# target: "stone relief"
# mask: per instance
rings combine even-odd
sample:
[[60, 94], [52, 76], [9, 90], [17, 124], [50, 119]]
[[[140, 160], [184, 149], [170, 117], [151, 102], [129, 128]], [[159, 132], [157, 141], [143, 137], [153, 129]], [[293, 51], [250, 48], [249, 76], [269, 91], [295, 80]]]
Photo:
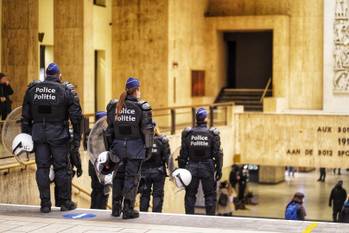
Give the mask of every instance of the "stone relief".
[[335, 16], [334, 31], [334, 43], [335, 45], [333, 53], [334, 61], [334, 80], [333, 84], [334, 84], [333, 88], [334, 92], [339, 93], [349, 93], [349, 17], [348, 6], [349, 0], [336, 0]]

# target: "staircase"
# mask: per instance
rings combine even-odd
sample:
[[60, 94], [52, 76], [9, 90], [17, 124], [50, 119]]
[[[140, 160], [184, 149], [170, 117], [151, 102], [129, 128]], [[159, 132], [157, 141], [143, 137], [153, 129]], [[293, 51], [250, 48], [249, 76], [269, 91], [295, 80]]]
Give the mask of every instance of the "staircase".
[[[264, 89], [239, 89], [223, 88], [217, 98], [215, 102], [217, 103], [228, 102], [234, 102], [236, 106], [237, 105], [243, 105], [246, 112], [262, 112], [263, 110], [263, 104], [260, 100], [263, 94]], [[272, 90], [268, 89], [266, 93], [265, 97], [271, 97], [272, 95]]]

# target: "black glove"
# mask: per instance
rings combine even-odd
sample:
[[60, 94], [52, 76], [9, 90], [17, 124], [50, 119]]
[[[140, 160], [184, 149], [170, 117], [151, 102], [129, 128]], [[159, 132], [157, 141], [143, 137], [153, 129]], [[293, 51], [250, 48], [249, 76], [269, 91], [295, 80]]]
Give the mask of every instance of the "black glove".
[[80, 177], [82, 174], [83, 173], [81, 165], [81, 160], [79, 150], [79, 145], [78, 147], [77, 143], [72, 143], [72, 144], [70, 152], [70, 159], [72, 166], [76, 168], [78, 170], [76, 171], [77, 177]]
[[178, 167], [181, 168], [185, 168], [186, 166], [186, 162], [187, 164], [186, 160], [180, 159], [178, 159]]
[[222, 178], [222, 170], [220, 169], [219, 168], [216, 172], [215, 176], [215, 180], [218, 181]]
[[145, 156], [145, 160], [149, 160], [152, 156], [152, 148], [146, 148]]

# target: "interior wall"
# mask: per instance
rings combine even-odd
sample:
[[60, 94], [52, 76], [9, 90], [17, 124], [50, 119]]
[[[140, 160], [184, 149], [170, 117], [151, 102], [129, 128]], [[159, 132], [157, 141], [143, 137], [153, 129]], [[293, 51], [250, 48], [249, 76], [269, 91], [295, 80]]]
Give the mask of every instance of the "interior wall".
[[2, 22], [2, 0], [0, 2], [0, 73], [2, 70], [2, 54], [1, 56], [2, 52], [2, 27], [3, 29]]
[[95, 5], [93, 7], [93, 46], [94, 50], [101, 50], [105, 51], [105, 55], [104, 68], [105, 69], [104, 76], [104, 89], [103, 94], [104, 92], [103, 100], [100, 98], [102, 102], [98, 104], [104, 105], [104, 111], [107, 104], [112, 97], [112, 24], [111, 26], [112, 18], [112, 0], [106, 0], [106, 7], [103, 7]]
[[93, 47], [94, 43], [93, 36], [94, 32], [93, 23], [94, 14], [93, 7], [94, 9], [93, 0], [84, 0], [80, 2], [82, 2], [83, 6], [83, 48], [83, 75], [82, 77], [84, 81], [83, 84], [83, 96], [84, 100], [83, 105], [83, 110], [85, 114], [91, 113], [95, 113], [95, 99], [93, 94], [91, 94], [94, 89], [94, 82], [95, 78], [94, 67], [94, 51]]
[[39, 44], [46, 45], [50, 45], [52, 46], [54, 42], [54, 22], [53, 24], [54, 17], [53, 0], [39, 0], [39, 32], [44, 33], [45, 33], [43, 41]]
[[15, 94], [12, 96], [13, 108], [22, 104], [24, 94], [28, 83], [33, 80], [39, 78], [38, 67], [38, 7], [38, 0], [30, 0], [26, 1], [16, 0], [2, 0], [2, 32], [1, 36], [2, 42], [2, 71], [8, 74]]
[[235, 64], [229, 62], [229, 66], [235, 66], [235, 70], [231, 72], [229, 77], [227, 77], [236, 88], [259, 89], [264, 89], [268, 81], [268, 79], [272, 77], [272, 66], [273, 56], [272, 52], [273, 46], [273, 34], [270, 30], [269, 32], [243, 32], [225, 33], [224, 36], [226, 43], [232, 42], [236, 42], [236, 50], [234, 55], [232, 51], [228, 56], [228, 60], [233, 59]]
[[[213, 61], [207, 49], [207, 26], [204, 15], [208, 5], [208, 1], [206, 0], [189, 1], [185, 0], [169, 0], [169, 54], [169, 80], [168, 85], [169, 95], [169, 105], [184, 105], [205, 103], [212, 102], [216, 93], [212, 88], [210, 81], [217, 79], [213, 77], [211, 71]], [[196, 97], [192, 98], [191, 93], [191, 70], [205, 70], [205, 84], [206, 84], [205, 97]], [[172, 92], [176, 90], [176, 94]], [[174, 98], [176, 95], [176, 101]]]
[[97, 64], [97, 73], [95, 69], [96, 75], [96, 80], [95, 84], [97, 85], [96, 88], [96, 112], [99, 111], [106, 111], [105, 91], [106, 81], [106, 61], [105, 54], [106, 54], [104, 50], [100, 50], [95, 53], [95, 55], [97, 56], [96, 60]]
[[288, 15], [290, 18], [290, 27], [289, 32], [290, 38], [289, 49], [290, 53], [289, 60], [289, 80], [287, 86], [288, 91], [289, 107], [292, 109], [322, 109], [323, 105], [323, 46], [323, 0], [280, 0], [276, 1], [272, 0], [257, 0], [253, 1], [247, 0], [210, 0], [209, 5], [208, 16], [241, 16], [264, 15]]
[[120, 0], [113, 0], [112, 21], [112, 41], [113, 45], [112, 54], [113, 59], [112, 72], [112, 84], [113, 88], [112, 95], [115, 99], [125, 90], [125, 82], [129, 76], [134, 76], [140, 79], [141, 85], [142, 98], [148, 101], [152, 107], [168, 107], [168, 39], [168, 0], [130, 0], [126, 1]]
[[62, 71], [63, 79], [72, 83], [76, 86], [77, 91], [81, 100], [82, 108], [84, 113], [94, 113], [94, 95], [89, 91], [94, 89], [94, 60], [93, 37], [93, 25], [92, 21], [93, 7], [93, 1], [91, 0], [78, 1], [62, 0], [54, 0], [54, 34], [56, 35], [54, 38], [54, 52], [55, 60], [59, 65]]

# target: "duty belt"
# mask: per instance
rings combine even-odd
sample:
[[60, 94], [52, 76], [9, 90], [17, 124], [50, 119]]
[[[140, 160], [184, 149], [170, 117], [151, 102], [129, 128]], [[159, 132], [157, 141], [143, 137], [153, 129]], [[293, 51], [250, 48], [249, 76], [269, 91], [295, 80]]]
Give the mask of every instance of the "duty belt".
[[214, 161], [210, 158], [200, 158], [194, 157], [196, 158], [189, 158], [189, 162], [202, 163], [210, 163], [208, 162]]

